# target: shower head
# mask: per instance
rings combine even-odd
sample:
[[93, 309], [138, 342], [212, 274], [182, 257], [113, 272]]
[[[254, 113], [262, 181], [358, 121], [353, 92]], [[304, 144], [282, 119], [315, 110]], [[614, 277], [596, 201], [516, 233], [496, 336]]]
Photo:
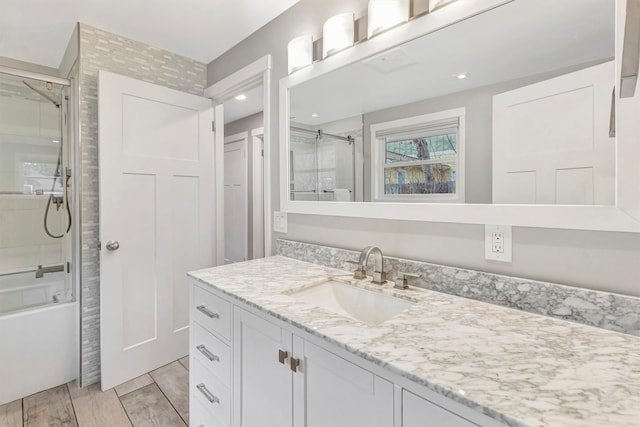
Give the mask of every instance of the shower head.
[[[51, 102], [58, 108], [60, 107], [60, 103], [50, 96], [42, 91], [36, 88], [29, 83], [25, 80], [23, 80], [23, 84], [24, 84], [32, 90]], [[47, 81], [47, 89], [51, 90], [51, 83]]]

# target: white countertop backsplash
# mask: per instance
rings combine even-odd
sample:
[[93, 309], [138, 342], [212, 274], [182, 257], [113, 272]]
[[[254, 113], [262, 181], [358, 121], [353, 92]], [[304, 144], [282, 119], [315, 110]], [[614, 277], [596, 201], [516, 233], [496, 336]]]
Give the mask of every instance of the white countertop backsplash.
[[390, 282], [382, 288], [378, 285], [360, 285], [418, 301], [413, 306], [378, 326], [372, 326], [299, 301], [287, 295], [291, 290], [317, 283], [319, 278], [337, 275], [348, 278], [349, 272], [280, 256], [191, 272], [191, 277], [257, 309], [278, 318], [393, 372], [507, 424], [515, 426], [625, 426], [640, 425], [640, 338], [606, 330], [424, 289], [395, 290]]

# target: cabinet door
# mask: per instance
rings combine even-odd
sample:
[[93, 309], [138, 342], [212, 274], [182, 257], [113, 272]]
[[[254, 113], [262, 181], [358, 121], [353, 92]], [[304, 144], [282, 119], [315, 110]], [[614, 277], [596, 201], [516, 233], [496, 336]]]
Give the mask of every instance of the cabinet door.
[[386, 427], [393, 426], [393, 384], [376, 376], [370, 372], [341, 358], [330, 352], [294, 336], [294, 355], [301, 360], [301, 366], [294, 376], [294, 426], [299, 427], [359, 427]]
[[404, 390], [402, 391], [402, 427], [471, 427], [477, 425], [443, 408]]
[[248, 312], [235, 307], [234, 320], [234, 335], [233, 339], [234, 353], [234, 425], [240, 427], [260, 427], [271, 426], [286, 427], [292, 425], [292, 372], [288, 363], [279, 363], [279, 350], [289, 351], [291, 347], [291, 334], [284, 331], [279, 327]]

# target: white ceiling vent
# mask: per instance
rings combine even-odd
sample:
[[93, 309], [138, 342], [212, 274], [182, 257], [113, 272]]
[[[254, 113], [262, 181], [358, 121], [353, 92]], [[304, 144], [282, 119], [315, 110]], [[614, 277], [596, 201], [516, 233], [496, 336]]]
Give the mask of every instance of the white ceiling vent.
[[419, 63], [415, 59], [410, 56], [400, 47], [388, 51], [384, 52], [381, 54], [366, 60], [362, 62], [372, 69], [380, 73], [387, 74]]

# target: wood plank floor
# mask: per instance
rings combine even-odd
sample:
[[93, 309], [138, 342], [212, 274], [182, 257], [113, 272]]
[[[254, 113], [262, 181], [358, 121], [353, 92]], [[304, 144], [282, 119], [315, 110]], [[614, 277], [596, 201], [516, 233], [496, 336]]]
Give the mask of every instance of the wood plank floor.
[[13, 402], [0, 406], [0, 426], [5, 427], [153, 427], [184, 427], [189, 424], [188, 401], [188, 371], [189, 361], [188, 356], [179, 360], [132, 380], [106, 392], [102, 392], [97, 384], [78, 389], [75, 382], [53, 388]]

